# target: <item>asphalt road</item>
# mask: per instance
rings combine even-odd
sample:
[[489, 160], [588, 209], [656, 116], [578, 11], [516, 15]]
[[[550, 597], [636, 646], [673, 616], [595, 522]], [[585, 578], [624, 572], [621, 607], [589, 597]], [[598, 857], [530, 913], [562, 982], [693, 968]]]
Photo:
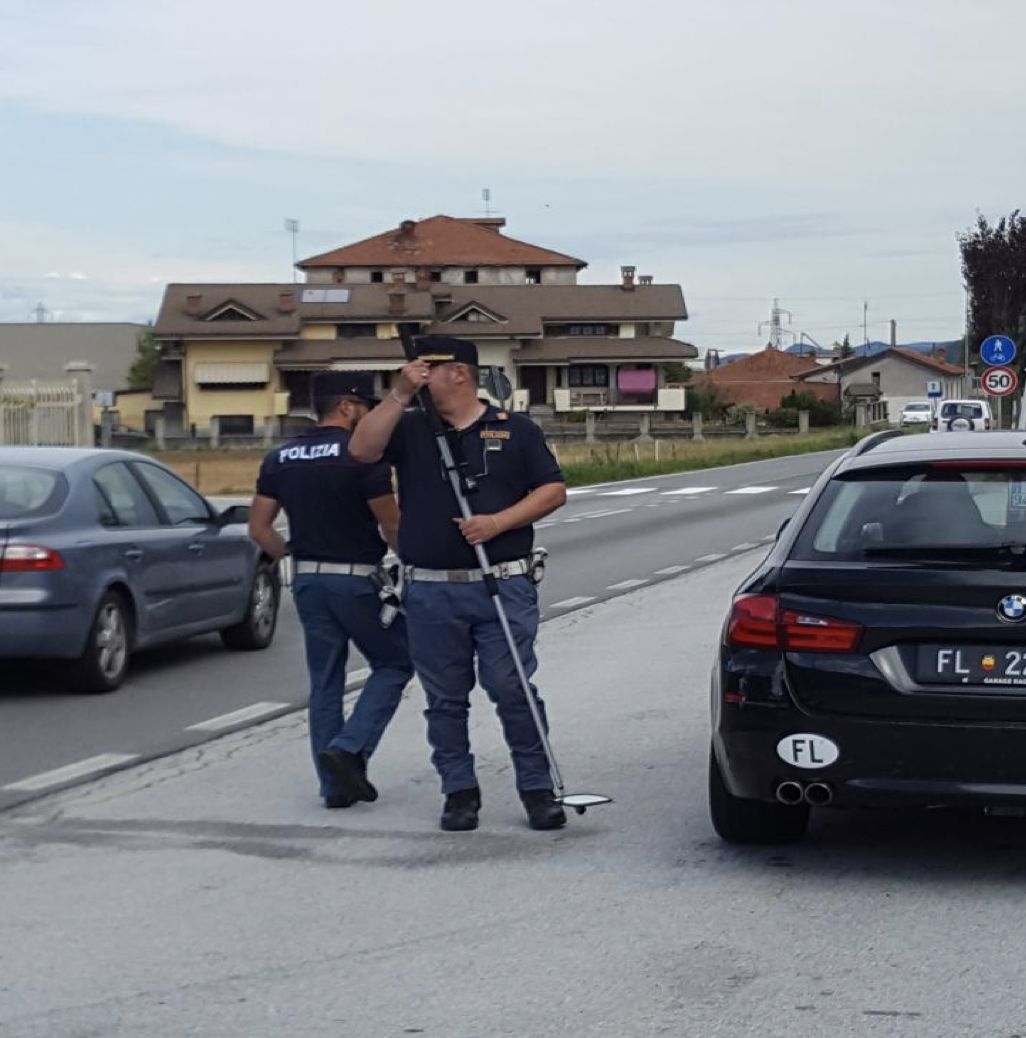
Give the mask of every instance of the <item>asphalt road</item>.
[[[226, 653], [215, 635], [138, 655], [125, 687], [108, 697], [64, 694], [55, 675], [35, 668], [6, 667], [0, 691], [0, 810], [92, 775], [200, 743], [259, 720], [290, 711], [307, 699], [301, 633], [289, 595], [284, 598], [276, 640], [269, 650], [255, 654]], [[573, 490], [566, 506], [539, 526], [537, 541], [552, 553], [540, 597], [544, 620], [754, 549], [769, 540], [834, 453], [802, 456]], [[359, 681], [362, 663], [356, 656], [349, 662], [354, 684]]]
[[805, 844], [780, 849], [724, 846], [711, 831], [705, 806], [709, 668], [728, 594], [755, 560], [750, 553], [548, 622], [541, 632], [540, 676], [561, 763], [573, 790], [611, 794], [615, 803], [572, 819], [560, 833], [534, 833], [525, 826], [494, 714], [484, 704], [472, 711], [472, 737], [484, 799], [480, 831], [451, 835], [436, 830], [440, 799], [427, 754], [416, 692], [403, 704], [372, 767], [381, 800], [346, 811], [325, 811], [315, 798], [300, 713], [0, 815], [1, 1033], [5, 1038], [282, 1038], [338, 1034], [363, 1038], [943, 1038], [1020, 1038], [1026, 1031], [1022, 879], [1026, 871], [1026, 829], [1022, 821], [926, 813], [817, 812]]

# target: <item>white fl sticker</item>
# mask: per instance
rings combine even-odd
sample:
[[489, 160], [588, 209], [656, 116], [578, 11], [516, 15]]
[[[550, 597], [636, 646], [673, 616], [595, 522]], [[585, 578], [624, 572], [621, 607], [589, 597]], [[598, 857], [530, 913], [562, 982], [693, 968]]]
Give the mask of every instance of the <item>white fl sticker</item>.
[[814, 769], [825, 768], [836, 762], [840, 753], [838, 745], [825, 736], [808, 733], [796, 733], [785, 737], [777, 743], [777, 755], [786, 763], [795, 767], [806, 769]]

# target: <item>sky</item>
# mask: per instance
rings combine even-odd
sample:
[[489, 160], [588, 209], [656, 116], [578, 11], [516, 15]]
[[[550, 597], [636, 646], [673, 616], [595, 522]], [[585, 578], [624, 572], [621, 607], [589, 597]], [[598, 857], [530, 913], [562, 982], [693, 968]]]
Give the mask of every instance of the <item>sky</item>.
[[582, 282], [616, 282], [621, 263], [683, 287], [690, 315], [677, 334], [701, 347], [731, 352], [761, 348], [773, 298], [793, 315], [785, 328], [813, 342], [886, 338], [895, 318], [900, 341], [946, 340], [962, 334], [965, 304], [956, 239], [978, 216], [997, 218], [1024, 204], [1026, 71], [1009, 44], [1026, 31], [1026, 5], [1017, 0], [756, 0], [392, 0], [382, 3], [179, 0], [173, 5], [140, 4], [137, 0], [0, 0], [0, 321], [30, 321], [39, 303], [53, 320], [153, 320], [167, 281], [290, 281], [293, 275], [286, 217], [299, 220], [298, 254], [306, 257], [431, 214], [482, 215], [486, 187], [511, 236], [587, 259]]

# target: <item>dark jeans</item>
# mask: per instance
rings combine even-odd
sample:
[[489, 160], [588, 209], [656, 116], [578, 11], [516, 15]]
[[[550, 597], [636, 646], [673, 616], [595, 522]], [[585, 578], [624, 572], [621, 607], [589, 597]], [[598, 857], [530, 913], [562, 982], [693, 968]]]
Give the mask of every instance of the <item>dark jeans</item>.
[[[477, 786], [468, 733], [469, 695], [475, 684], [475, 655], [480, 683], [494, 703], [515, 768], [517, 786], [520, 791], [550, 789], [553, 785], [546, 758], [493, 605], [483, 582], [464, 584], [413, 581], [405, 587], [406, 616], [411, 656], [427, 697], [428, 740], [433, 749], [432, 760], [441, 778], [442, 790], [445, 794]], [[500, 594], [528, 678], [538, 669], [534, 646], [539, 618], [536, 587], [525, 575], [499, 581]], [[532, 691], [544, 719], [545, 709], [532, 684]]]
[[[321, 796], [327, 797], [341, 792], [333, 787], [333, 779], [316, 764], [317, 753], [331, 746], [369, 758], [399, 705], [402, 692], [413, 674], [401, 615], [387, 630], [380, 625], [378, 596], [369, 578], [329, 574], [297, 574], [292, 589], [303, 629], [310, 683], [309, 724], [311, 747], [319, 777]], [[345, 672], [350, 640], [366, 659], [371, 672], [348, 721], [343, 714]]]

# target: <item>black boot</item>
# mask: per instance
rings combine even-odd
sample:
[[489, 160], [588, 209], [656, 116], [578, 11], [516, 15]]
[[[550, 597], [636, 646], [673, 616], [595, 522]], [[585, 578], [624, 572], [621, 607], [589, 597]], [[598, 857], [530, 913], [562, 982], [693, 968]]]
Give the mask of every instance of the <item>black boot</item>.
[[360, 800], [371, 801], [377, 799], [377, 792], [365, 778], [365, 763], [361, 755], [355, 754], [332, 747], [329, 747], [317, 754], [318, 763], [331, 774], [339, 791], [337, 796], [349, 799], [353, 802]]
[[481, 804], [480, 789], [476, 787], [447, 794], [440, 821], [440, 828], [446, 831], [466, 831], [475, 830], [478, 826], [478, 814]]
[[367, 777], [367, 758], [360, 754], [357, 757], [357, 766], [360, 771], [365, 789], [365, 794], [362, 799], [368, 802], [375, 802], [378, 798], [378, 793], [376, 789]]
[[560, 828], [565, 825], [567, 819], [561, 804], [556, 801], [552, 790], [534, 790], [521, 792], [521, 799], [527, 813], [530, 827], [537, 830], [551, 830]]

